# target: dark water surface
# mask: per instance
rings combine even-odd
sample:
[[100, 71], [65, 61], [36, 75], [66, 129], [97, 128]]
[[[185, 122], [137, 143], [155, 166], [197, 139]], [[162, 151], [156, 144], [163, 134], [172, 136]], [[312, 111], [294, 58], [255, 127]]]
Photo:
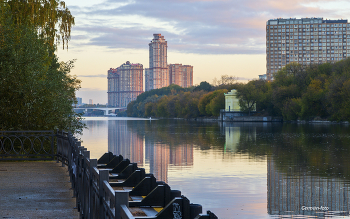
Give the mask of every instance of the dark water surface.
[[350, 176], [350, 127], [346, 125], [322, 124], [245, 123], [190, 122], [179, 120], [138, 120], [127, 118], [86, 118], [85, 122], [88, 127], [81, 136], [83, 143], [91, 152], [91, 158], [99, 158], [104, 152], [111, 151], [116, 154], [121, 154], [153, 174], [159, 180], [165, 181], [174, 189], [180, 190], [193, 203], [197, 203], [203, 205], [203, 212], [210, 209], [220, 218], [322, 218], [326, 217], [339, 218], [349, 218], [350, 192], [349, 188]]

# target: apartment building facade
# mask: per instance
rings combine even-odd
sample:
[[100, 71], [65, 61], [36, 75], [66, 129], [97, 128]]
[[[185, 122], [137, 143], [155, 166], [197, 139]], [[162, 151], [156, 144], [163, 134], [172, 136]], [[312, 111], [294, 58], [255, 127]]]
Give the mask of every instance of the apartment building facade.
[[187, 88], [193, 86], [193, 66], [188, 65], [176, 64], [170, 64], [168, 65], [169, 75], [169, 80], [170, 84], [176, 84], [182, 87]]
[[111, 68], [108, 72], [108, 78], [107, 76], [108, 82], [108, 106], [117, 107], [126, 107], [131, 101], [136, 100], [137, 96], [143, 93], [143, 65], [138, 63], [137, 64], [133, 64], [128, 61], [117, 68]]
[[275, 73], [286, 65], [293, 62], [299, 63], [305, 65], [319, 64], [327, 62], [337, 62], [350, 56], [350, 25], [347, 20], [325, 20], [322, 18], [304, 18], [298, 19], [292, 18], [286, 19], [280, 18], [268, 20], [266, 26], [266, 72], [267, 80], [273, 80], [274, 74]]
[[145, 70], [145, 91], [147, 91], [164, 87], [169, 86], [169, 81], [167, 61], [167, 42], [164, 37], [160, 34], [153, 34], [153, 38], [149, 45], [149, 68]]

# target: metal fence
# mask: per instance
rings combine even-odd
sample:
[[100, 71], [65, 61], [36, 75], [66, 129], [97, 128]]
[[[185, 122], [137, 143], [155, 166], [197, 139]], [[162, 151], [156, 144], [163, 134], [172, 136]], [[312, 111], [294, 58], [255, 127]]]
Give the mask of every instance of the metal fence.
[[144, 168], [138, 168], [136, 163], [130, 163], [129, 159], [124, 159], [121, 155], [117, 156], [109, 152], [105, 154], [99, 159], [90, 159], [90, 152], [85, 148], [81, 146], [81, 142], [70, 133], [61, 131], [55, 133], [52, 131], [26, 131], [28, 132], [0, 132], [0, 138], [1, 146], [0, 155], [0, 160], [33, 159], [52, 159], [56, 156], [57, 162], [61, 162], [63, 166], [67, 165], [71, 183], [76, 201], [76, 206], [82, 219], [107, 219], [111, 218], [116, 219], [166, 218], [181, 219], [217, 219], [216, 215], [209, 211], [205, 214], [201, 214], [202, 210], [202, 206], [197, 204], [191, 204], [190, 201], [177, 190], [171, 190], [169, 185], [163, 182], [156, 180], [153, 174], [146, 174]]
[[54, 148], [55, 143], [54, 139], [56, 134], [52, 131], [0, 131], [0, 160], [53, 160], [56, 154], [55, 147]]
[[[170, 186], [163, 182], [156, 180], [153, 174], [146, 174], [144, 168], [138, 168], [136, 163], [130, 163], [129, 159], [124, 159], [121, 155], [117, 156], [110, 152], [105, 154], [99, 159], [90, 159], [90, 153], [86, 148], [82, 147], [80, 142], [70, 134], [65, 132], [59, 132], [57, 135], [57, 159], [62, 162], [62, 165], [68, 164], [68, 168], [76, 201], [77, 207], [80, 212], [82, 218], [92, 219], [96, 218], [105, 219], [103, 218], [130, 219], [152, 218], [193, 219], [217, 219], [216, 215], [209, 211], [205, 214], [202, 214], [202, 206], [197, 204], [193, 204], [184, 196], [182, 196], [180, 191], [170, 189]], [[141, 214], [134, 210], [148, 213]]]

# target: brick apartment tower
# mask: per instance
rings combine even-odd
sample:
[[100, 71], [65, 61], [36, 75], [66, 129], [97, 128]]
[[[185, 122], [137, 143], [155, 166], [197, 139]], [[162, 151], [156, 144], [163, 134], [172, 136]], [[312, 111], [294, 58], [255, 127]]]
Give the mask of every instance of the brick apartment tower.
[[145, 68], [145, 91], [147, 91], [164, 87], [169, 86], [169, 81], [167, 61], [167, 42], [161, 34], [153, 34], [154, 38], [149, 44], [149, 68]]
[[304, 65], [319, 64], [327, 62], [337, 62], [350, 56], [350, 25], [347, 20], [325, 20], [322, 18], [305, 18], [297, 19], [293, 18], [287, 19], [280, 18], [278, 19], [272, 19], [267, 21], [266, 28], [266, 72], [267, 80], [273, 80], [273, 74], [282, 68], [287, 64], [294, 62], [299, 63]]
[[188, 65], [176, 64], [170, 64], [168, 65], [169, 73], [169, 78], [170, 84], [176, 84], [182, 87], [187, 88], [193, 86], [193, 66]]
[[117, 107], [127, 107], [128, 103], [136, 99], [139, 94], [143, 93], [143, 64], [132, 64], [128, 61], [119, 67], [115, 69], [111, 68], [108, 72], [108, 106]]

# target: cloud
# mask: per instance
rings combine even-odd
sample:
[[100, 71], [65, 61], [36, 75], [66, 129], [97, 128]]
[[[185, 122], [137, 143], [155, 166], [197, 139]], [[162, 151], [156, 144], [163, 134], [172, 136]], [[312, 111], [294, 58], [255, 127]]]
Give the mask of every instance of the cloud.
[[87, 7], [81, 7], [75, 6], [71, 8], [72, 12], [77, 18], [77, 25], [72, 31], [78, 31], [77, 35], [73, 34], [72, 38], [80, 41], [72, 43], [77, 46], [86, 45], [101, 46], [112, 49], [120, 48], [147, 49], [153, 33], [161, 33], [168, 42], [168, 50], [176, 51], [184, 53], [209, 54], [265, 54], [265, 28], [267, 20], [280, 17], [318, 17], [337, 16], [334, 11], [318, 5], [327, 4], [332, 1], [310, 0], [222, 0], [180, 0], [176, 1], [168, 0], [108, 0], [102, 3]]

